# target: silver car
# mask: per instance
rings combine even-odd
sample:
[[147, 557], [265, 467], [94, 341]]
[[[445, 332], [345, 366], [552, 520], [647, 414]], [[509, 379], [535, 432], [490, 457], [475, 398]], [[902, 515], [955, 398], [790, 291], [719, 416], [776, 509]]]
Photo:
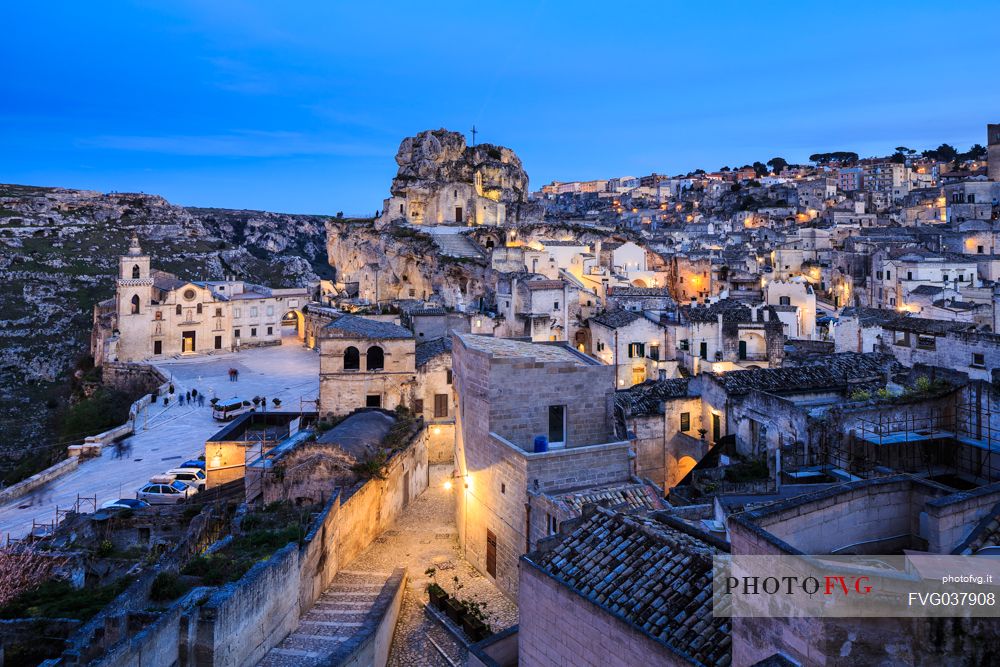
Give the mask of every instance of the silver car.
[[137, 491], [136, 498], [151, 504], [175, 504], [183, 501], [195, 494], [196, 490], [181, 481], [165, 476], [158, 476], [153, 478]]

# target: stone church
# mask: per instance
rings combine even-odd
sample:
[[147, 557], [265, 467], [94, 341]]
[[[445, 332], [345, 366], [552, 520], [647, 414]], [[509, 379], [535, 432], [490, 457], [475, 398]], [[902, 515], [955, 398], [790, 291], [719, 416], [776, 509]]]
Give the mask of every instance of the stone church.
[[304, 333], [302, 310], [311, 296], [308, 288], [274, 289], [237, 280], [207, 281], [184, 281], [171, 274], [151, 268], [151, 257], [143, 253], [137, 237], [133, 236], [128, 253], [120, 258], [115, 297], [95, 305], [91, 348], [96, 366], [108, 361], [129, 362], [191, 354], [201, 354], [257, 346], [281, 344], [283, 336], [302, 340]]
[[535, 214], [534, 205], [528, 201], [528, 178], [517, 155], [509, 148], [487, 144], [467, 146], [463, 134], [442, 129], [422, 132], [401, 142], [395, 159], [399, 167], [390, 189], [391, 197], [385, 200], [378, 222], [380, 227], [392, 223], [408, 223], [416, 225], [456, 225], [463, 226], [516, 224]]

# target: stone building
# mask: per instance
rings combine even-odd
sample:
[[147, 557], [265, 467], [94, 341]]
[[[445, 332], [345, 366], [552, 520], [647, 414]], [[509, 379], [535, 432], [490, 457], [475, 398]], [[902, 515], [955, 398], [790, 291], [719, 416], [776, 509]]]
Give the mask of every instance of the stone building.
[[731, 299], [722, 299], [707, 305], [680, 306], [678, 322], [669, 326], [674, 329], [673, 337], [677, 342], [677, 359], [694, 374], [707, 370], [722, 371], [739, 366], [775, 366], [780, 364], [783, 357], [784, 325], [773, 306], [762, 305], [750, 306]]
[[[630, 443], [615, 438], [612, 399], [614, 370], [564, 344], [527, 342], [466, 334], [453, 335], [454, 383], [459, 405], [456, 417], [456, 522], [464, 557], [512, 599], [517, 599], [517, 557], [533, 548], [530, 538], [529, 491], [549, 493], [630, 482], [633, 474]], [[548, 441], [544, 451], [536, 451], [535, 440], [540, 435]]]
[[615, 387], [620, 388], [628, 387], [652, 379], [658, 379], [662, 373], [664, 377], [670, 378], [678, 376], [678, 365], [674, 358], [675, 342], [669, 330], [645, 314], [628, 310], [614, 310], [589, 318], [588, 323], [590, 334], [590, 353], [604, 363], [615, 367]]
[[496, 288], [497, 309], [502, 321], [495, 334], [504, 337], [529, 337], [535, 341], [573, 341], [580, 326], [581, 307], [581, 290], [577, 284], [561, 279], [551, 280], [539, 275], [520, 273], [500, 276]]
[[[851, 482], [734, 514], [728, 521], [732, 555], [867, 554], [894, 554], [906, 549], [908, 554], [969, 554], [998, 543], [997, 518], [1000, 485], [985, 486], [973, 492], [956, 493], [941, 484], [901, 475]], [[854, 618], [818, 617], [814, 618], [734, 618], [732, 630], [732, 664], [753, 665], [780, 651], [798, 664], [860, 665], [892, 663], [928, 665], [948, 664], [960, 655], [959, 664], [979, 664], [996, 661], [995, 618]], [[891, 564], [884, 561], [880, 571], [871, 570], [871, 578], [879, 577], [881, 594], [904, 596], [919, 585], [919, 575], [910, 570], [897, 570], [884, 577]]]
[[731, 664], [730, 619], [713, 616], [711, 601], [713, 556], [725, 553], [726, 544], [654, 513], [650, 516], [632, 515], [597, 507], [591, 510], [570, 533], [556, 537], [521, 559], [519, 609], [522, 620], [517, 634], [520, 666], [605, 665], [723, 666]]
[[377, 222], [379, 226], [400, 222], [418, 225], [500, 225], [515, 224], [528, 217], [533, 207], [528, 201], [528, 178], [517, 155], [509, 148], [487, 144], [467, 146], [465, 138], [461, 133], [441, 129], [421, 132], [402, 141], [395, 158], [399, 168], [391, 187], [391, 196], [385, 200], [382, 212]]
[[987, 124], [988, 175], [990, 181], [1000, 181], [1000, 124]]
[[680, 482], [708, 451], [709, 443], [700, 432], [705, 422], [700, 395], [700, 383], [698, 379], [676, 378], [663, 380], [651, 380], [617, 392], [615, 397], [623, 430], [635, 435], [634, 447], [636, 454], [636, 475], [649, 479], [667, 491]]
[[359, 408], [373, 407], [391, 410], [400, 405], [408, 405], [410, 396], [416, 390], [415, 339], [410, 331], [395, 324], [347, 314], [326, 325], [319, 333], [320, 371], [319, 413], [324, 418], [347, 414]]
[[799, 338], [812, 339], [816, 334], [816, 296], [813, 288], [806, 279], [794, 278], [789, 280], [775, 280], [768, 282], [765, 286], [765, 303], [774, 306], [779, 318], [785, 326], [785, 335], [789, 338]]
[[183, 354], [199, 354], [257, 346], [281, 344], [284, 336], [297, 342], [303, 339], [305, 331], [302, 309], [309, 300], [310, 290], [306, 288], [275, 289], [235, 280], [213, 281], [184, 281], [168, 273], [151, 268], [151, 257], [143, 253], [137, 237], [133, 236], [129, 252], [119, 259], [119, 273], [114, 297], [95, 306], [91, 350], [97, 366], [106, 361], [139, 361]]
[[428, 458], [431, 463], [451, 462], [454, 457], [456, 400], [453, 389], [452, 350], [452, 339], [448, 336], [416, 344], [415, 359], [417, 380], [410, 406], [415, 415], [424, 419], [428, 426]]

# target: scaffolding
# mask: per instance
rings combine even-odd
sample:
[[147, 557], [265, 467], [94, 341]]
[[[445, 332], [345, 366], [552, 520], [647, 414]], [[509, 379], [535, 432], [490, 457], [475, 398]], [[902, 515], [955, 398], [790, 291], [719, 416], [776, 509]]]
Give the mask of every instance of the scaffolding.
[[861, 419], [843, 438], [827, 438], [825, 444], [826, 463], [862, 476], [870, 475], [877, 468], [951, 478], [951, 482], [960, 483], [961, 476], [972, 478], [978, 483], [990, 483], [1000, 478], [1000, 429], [994, 428], [989, 400], [984, 402], [977, 387], [974, 392], [974, 402], [959, 401], [944, 408], [932, 408], [929, 414], [921, 416], [906, 414], [896, 416], [880, 413], [876, 419]]

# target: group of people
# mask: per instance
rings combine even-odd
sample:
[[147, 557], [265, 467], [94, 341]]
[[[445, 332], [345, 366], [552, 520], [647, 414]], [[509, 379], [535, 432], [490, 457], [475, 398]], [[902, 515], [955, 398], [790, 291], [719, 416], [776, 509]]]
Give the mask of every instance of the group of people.
[[239, 375], [239, 371], [234, 368], [230, 368], [228, 372], [230, 382], [237, 382]]
[[198, 407], [204, 407], [205, 403], [205, 396], [197, 391], [197, 389], [191, 389], [183, 394], [179, 394], [178, 401], [181, 406], [186, 404], [194, 406], [196, 403]]

